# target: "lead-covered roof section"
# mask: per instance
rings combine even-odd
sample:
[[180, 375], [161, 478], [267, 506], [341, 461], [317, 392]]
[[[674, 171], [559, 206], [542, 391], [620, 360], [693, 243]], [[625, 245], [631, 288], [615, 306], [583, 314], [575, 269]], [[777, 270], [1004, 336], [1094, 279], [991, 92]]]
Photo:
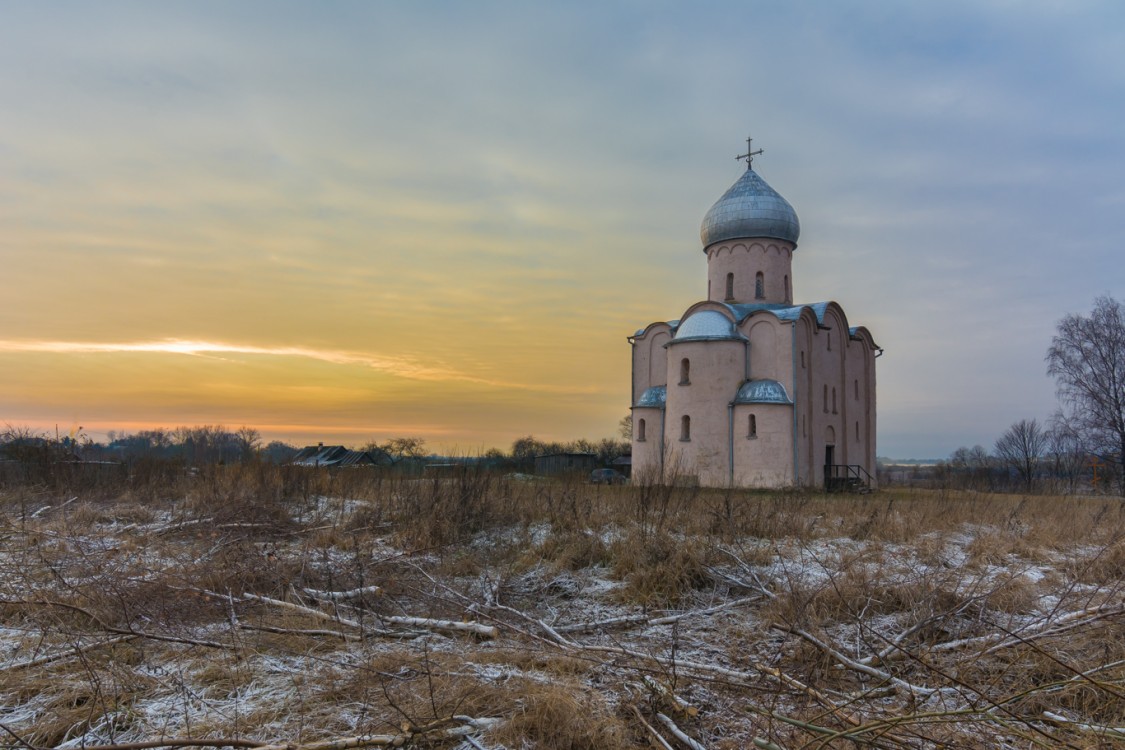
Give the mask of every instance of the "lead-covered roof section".
[[740, 388], [734, 400], [734, 404], [793, 404], [781, 382], [770, 379], [761, 379], [746, 382]]
[[[667, 324], [674, 336], [674, 341], [687, 340], [744, 338], [735, 327], [757, 312], [768, 312], [780, 321], [789, 322], [797, 321], [806, 309], [813, 314], [818, 325], [823, 326], [828, 308], [836, 303], [825, 301], [796, 305], [781, 303], [761, 303], [733, 304], [712, 301], [707, 304], [724, 307], [733, 318], [733, 322], [722, 313], [716, 310], [702, 310], [692, 314], [682, 321], [668, 321]], [[848, 328], [850, 336], [854, 338], [864, 332], [870, 339], [870, 333], [862, 326]], [[652, 327], [661, 324], [655, 323], [637, 331], [635, 337], [641, 337], [647, 335]], [[709, 315], [688, 327], [689, 320], [705, 314]], [[703, 330], [709, 330], [713, 333], [697, 333]], [[729, 332], [725, 326], [730, 326]]]
[[781, 303], [774, 303], [724, 304], [731, 309], [739, 323], [757, 311], [768, 311], [781, 321], [792, 321], [798, 319], [806, 307], [814, 313], [818, 323], [822, 325], [830, 302], [817, 302], [799, 305], [792, 305]]
[[646, 389], [638, 400], [635, 406], [641, 408], [664, 408], [666, 401], [666, 386], [654, 386]]
[[676, 330], [673, 341], [678, 342], [690, 340], [739, 339], [745, 338], [735, 330], [735, 322], [722, 313], [716, 310], [701, 310], [690, 315], [682, 321]]
[[674, 334], [675, 329], [679, 326], [680, 320], [673, 320], [671, 321], [651, 323], [643, 328], [638, 329], [634, 335], [636, 337], [641, 337], [646, 335], [654, 326], [667, 325]]
[[701, 239], [704, 248], [721, 241], [740, 238], [770, 238], [783, 240], [796, 244], [800, 233], [800, 227], [797, 215], [792, 206], [754, 171], [748, 169], [736, 183], [724, 193], [705, 215], [701, 229]]

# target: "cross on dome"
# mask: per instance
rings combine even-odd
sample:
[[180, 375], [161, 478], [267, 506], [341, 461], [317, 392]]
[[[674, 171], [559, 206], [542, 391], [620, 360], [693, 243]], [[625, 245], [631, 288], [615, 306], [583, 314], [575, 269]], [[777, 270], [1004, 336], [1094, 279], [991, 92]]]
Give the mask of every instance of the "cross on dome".
[[752, 148], [752, 137], [747, 137], [747, 153], [742, 155], [736, 156], [736, 160], [741, 160], [745, 159], [747, 162], [747, 169], [752, 171], [752, 162], [754, 156], [764, 153], [764, 150], [760, 148], [755, 152]]

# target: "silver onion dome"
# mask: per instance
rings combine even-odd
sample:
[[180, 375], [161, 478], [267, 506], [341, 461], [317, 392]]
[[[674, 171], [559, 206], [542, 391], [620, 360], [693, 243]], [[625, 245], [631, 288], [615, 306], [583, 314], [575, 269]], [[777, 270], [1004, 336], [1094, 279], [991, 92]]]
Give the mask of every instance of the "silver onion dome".
[[770, 238], [783, 240], [796, 244], [800, 233], [798, 217], [792, 206], [754, 171], [749, 168], [736, 183], [730, 187], [705, 215], [701, 229], [701, 238], [704, 248], [721, 241], [740, 238]]

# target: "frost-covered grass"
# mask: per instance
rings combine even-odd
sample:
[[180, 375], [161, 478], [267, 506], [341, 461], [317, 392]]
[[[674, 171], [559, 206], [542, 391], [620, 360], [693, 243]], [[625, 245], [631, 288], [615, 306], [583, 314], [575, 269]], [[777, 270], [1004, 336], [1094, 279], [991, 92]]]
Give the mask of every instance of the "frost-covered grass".
[[[371, 733], [399, 734], [460, 715], [501, 720], [472, 740], [481, 748], [648, 748], [654, 730], [678, 747], [661, 713], [706, 748], [779, 747], [1101, 747], [1124, 742], [1125, 707], [1125, 508], [1117, 498], [1013, 497], [894, 489], [859, 497], [527, 482], [482, 473], [434, 480], [228, 466], [201, 474], [95, 493], [26, 487], [0, 489], [0, 724], [34, 747], [70, 747], [176, 738], [237, 738], [269, 743], [299, 743]], [[481, 634], [460, 632], [463, 623], [479, 624]]]

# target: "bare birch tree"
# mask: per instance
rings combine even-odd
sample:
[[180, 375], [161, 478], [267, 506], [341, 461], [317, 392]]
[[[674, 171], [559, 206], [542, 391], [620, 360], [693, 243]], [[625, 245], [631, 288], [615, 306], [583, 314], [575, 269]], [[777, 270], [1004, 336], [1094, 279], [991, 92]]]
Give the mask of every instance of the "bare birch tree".
[[1080, 427], [1089, 450], [1117, 464], [1119, 491], [1125, 494], [1125, 472], [1120, 471], [1122, 460], [1125, 455], [1125, 311], [1120, 302], [1108, 296], [1096, 298], [1093, 310], [1089, 316], [1069, 314], [1060, 321], [1046, 357], [1048, 374], [1055, 378], [1059, 398], [1072, 423]]
[[1055, 487], [1072, 493], [1076, 491], [1084, 478], [1087, 457], [1080, 432], [1071, 425], [1065, 413], [1060, 410], [1052, 415], [1047, 432], [1050, 473], [1054, 479]]
[[995, 443], [994, 452], [1000, 463], [1007, 468], [1015, 470], [1026, 490], [1031, 490], [1041, 460], [1048, 446], [1048, 436], [1035, 419], [1023, 419], [1011, 425]]

